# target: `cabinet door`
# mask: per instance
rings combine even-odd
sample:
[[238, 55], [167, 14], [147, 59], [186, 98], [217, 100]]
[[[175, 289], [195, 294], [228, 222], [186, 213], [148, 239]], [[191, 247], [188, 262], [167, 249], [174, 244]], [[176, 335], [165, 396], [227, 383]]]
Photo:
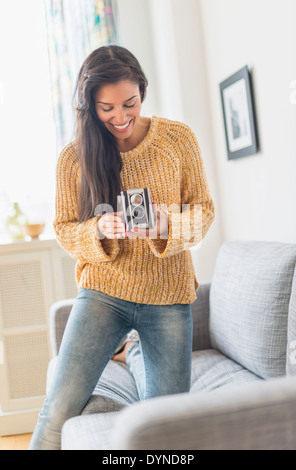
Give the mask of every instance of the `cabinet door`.
[[0, 341], [2, 345], [3, 353], [2, 364], [0, 364], [0, 400], [2, 411], [25, 409], [41, 406], [44, 399], [46, 388], [46, 374], [48, 363], [50, 359], [50, 350], [48, 328], [48, 314], [50, 307], [55, 300], [54, 295], [50, 255], [48, 251], [34, 251], [36, 252], [18, 253], [0, 256]]
[[78, 291], [75, 274], [75, 270], [76, 262], [66, 251], [59, 247], [52, 250], [53, 274], [55, 287], [56, 299], [57, 300], [71, 299], [77, 296]]

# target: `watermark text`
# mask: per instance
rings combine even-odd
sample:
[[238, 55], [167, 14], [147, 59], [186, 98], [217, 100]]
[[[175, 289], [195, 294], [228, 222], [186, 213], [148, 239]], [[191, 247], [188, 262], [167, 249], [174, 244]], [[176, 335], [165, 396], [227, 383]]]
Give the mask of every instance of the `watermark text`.
[[[203, 209], [202, 204], [182, 204], [181, 209], [178, 204], [172, 204], [168, 206], [164, 204], [160, 204], [158, 208], [160, 212], [162, 212], [167, 215], [167, 228], [159, 237], [154, 229], [147, 229], [147, 238], [154, 239], [158, 238], [163, 239], [181, 240], [186, 245], [188, 249], [192, 246], [198, 244], [202, 241], [203, 217]], [[115, 212], [110, 204], [101, 204], [95, 207], [94, 216], [101, 216], [106, 213], [111, 214]], [[117, 213], [122, 211], [121, 206], [117, 206]], [[103, 233], [100, 237], [104, 238]]]

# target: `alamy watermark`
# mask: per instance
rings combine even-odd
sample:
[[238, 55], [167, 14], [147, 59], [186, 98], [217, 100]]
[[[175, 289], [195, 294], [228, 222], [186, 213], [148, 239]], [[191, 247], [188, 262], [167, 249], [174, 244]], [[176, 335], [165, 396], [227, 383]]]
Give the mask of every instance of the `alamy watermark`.
[[[168, 216], [167, 223], [167, 230], [163, 231], [162, 235], [157, 236], [155, 229], [147, 229], [147, 238], [156, 239], [158, 238], [163, 239], [183, 240], [182, 241], [188, 249], [195, 245], [199, 248], [201, 246], [203, 225], [203, 211], [202, 204], [182, 204], [181, 210], [179, 204], [172, 204], [168, 206], [164, 204], [160, 204], [158, 208], [160, 212], [164, 213]], [[114, 214], [114, 210], [112, 206], [108, 204], [101, 204], [95, 207], [94, 216], [101, 216], [106, 213]], [[117, 206], [117, 212], [121, 212], [121, 207]], [[103, 239], [105, 237], [101, 234]]]

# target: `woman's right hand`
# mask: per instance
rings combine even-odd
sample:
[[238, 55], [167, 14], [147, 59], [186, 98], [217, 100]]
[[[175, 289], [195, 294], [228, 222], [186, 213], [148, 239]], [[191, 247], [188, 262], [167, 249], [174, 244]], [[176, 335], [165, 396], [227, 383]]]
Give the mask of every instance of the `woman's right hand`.
[[99, 218], [98, 225], [98, 229], [100, 237], [101, 238], [117, 239], [126, 237], [126, 232], [125, 225], [123, 221], [123, 212], [116, 212], [114, 213], [106, 213]]

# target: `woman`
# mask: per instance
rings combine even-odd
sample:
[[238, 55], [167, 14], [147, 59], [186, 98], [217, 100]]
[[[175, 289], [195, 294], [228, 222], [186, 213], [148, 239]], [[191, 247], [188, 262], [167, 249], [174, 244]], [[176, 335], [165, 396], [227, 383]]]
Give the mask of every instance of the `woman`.
[[[80, 289], [65, 330], [53, 383], [39, 418], [31, 443], [30, 449], [59, 449], [61, 428], [66, 420], [81, 413], [92, 393], [101, 374], [121, 341], [130, 330], [134, 329], [139, 333], [140, 343], [128, 343], [123, 355], [134, 374], [141, 399], [188, 391], [190, 386], [192, 335], [191, 303], [195, 300], [197, 286], [189, 248], [200, 242], [205, 235], [214, 217], [214, 207], [209, 193], [197, 139], [187, 125], [157, 117], [141, 117], [141, 106], [146, 94], [147, 80], [136, 58], [127, 49], [117, 46], [104, 46], [92, 52], [82, 65], [77, 82], [77, 139], [62, 150], [57, 166], [56, 215], [54, 225], [58, 241], [77, 261], [76, 271], [77, 281]], [[126, 232], [122, 212], [117, 209], [117, 197], [121, 191], [135, 188], [149, 188], [154, 205], [155, 227], [149, 231], [136, 228]], [[110, 209], [96, 216], [98, 206]]]

